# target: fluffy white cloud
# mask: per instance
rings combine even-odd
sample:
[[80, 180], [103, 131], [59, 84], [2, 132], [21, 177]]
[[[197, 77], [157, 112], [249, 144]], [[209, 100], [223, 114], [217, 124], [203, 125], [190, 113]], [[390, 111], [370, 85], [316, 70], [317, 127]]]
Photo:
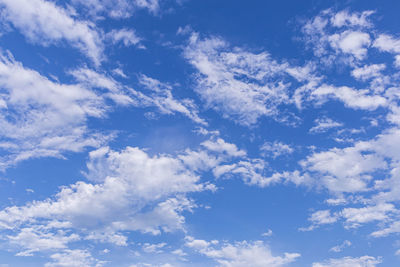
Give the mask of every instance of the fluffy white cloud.
[[183, 229], [184, 219], [181, 213], [185, 210], [191, 210], [197, 205], [186, 197], [187, 193], [211, 189], [215, 189], [212, 185], [199, 183], [200, 177], [188, 169], [181, 160], [164, 155], [151, 157], [145, 152], [137, 148], [129, 147], [120, 152], [112, 151], [107, 148], [102, 148], [90, 153], [86, 176], [97, 183], [78, 182], [62, 188], [56, 196], [42, 201], [35, 201], [22, 206], [13, 206], [0, 211], [0, 226], [16, 234], [6, 236], [10, 242], [22, 248], [22, 254], [29, 254], [38, 251], [66, 249], [68, 243], [81, 239], [112, 243], [116, 245], [125, 246], [127, 241], [122, 231], [138, 231], [146, 233], [157, 234]]
[[104, 117], [105, 109], [103, 98], [82, 86], [78, 85], [61, 84], [50, 80], [33, 70], [25, 68], [22, 64], [14, 60], [10, 54], [0, 56], [0, 85], [1, 89], [0, 100], [1, 104], [0, 127], [0, 135], [3, 139], [0, 143], [0, 148], [10, 152], [7, 157], [1, 159], [0, 168], [4, 168], [19, 161], [32, 157], [55, 156], [61, 157], [64, 151], [80, 151], [89, 146], [96, 147], [104, 143], [108, 139], [100, 134], [91, 133], [86, 126], [87, 117]]
[[305, 160], [301, 162], [301, 165], [308, 170], [314, 172], [319, 172], [321, 181], [318, 184], [322, 185], [332, 192], [340, 193], [341, 192], [353, 192], [364, 191], [368, 189], [368, 183], [371, 179], [370, 173], [380, 169], [387, 169], [387, 164], [383, 157], [377, 154], [373, 154], [363, 153], [363, 151], [368, 151], [368, 148], [364, 148], [362, 142], [358, 145], [342, 149], [334, 148], [328, 151], [316, 153], [310, 156]]
[[366, 66], [355, 68], [351, 73], [354, 78], [364, 81], [369, 79], [381, 76], [381, 71], [385, 69], [387, 65], [383, 64], [370, 64], [372, 65], [366, 65]]
[[[134, 45], [138, 45], [142, 39], [136, 35], [135, 31], [131, 29], [123, 28], [124, 29], [115, 30], [115, 29], [108, 33], [107, 33], [106, 37], [114, 44], [121, 43], [126, 47]], [[145, 47], [141, 46], [139, 47], [143, 48]]]
[[374, 14], [374, 11], [355, 12], [351, 13], [350, 14], [348, 10], [342, 10], [331, 17], [331, 23], [336, 27], [341, 27], [345, 26], [350, 27], [364, 27], [368, 28], [373, 26], [372, 25], [368, 19], [370, 15]]
[[321, 62], [325, 64], [331, 64], [335, 62], [339, 62], [353, 65], [358, 61], [365, 59], [367, 55], [368, 49], [372, 42], [370, 36], [366, 30], [372, 26], [367, 17], [374, 13], [371, 11], [349, 13], [347, 10], [335, 13], [333, 10], [329, 9], [323, 11], [318, 15], [307, 22], [303, 27], [304, 39], [317, 57], [321, 58]]
[[88, 266], [101, 267], [106, 263], [97, 260], [93, 258], [89, 252], [85, 250], [75, 249], [71, 250], [67, 249], [59, 253], [56, 253], [50, 256], [53, 262], [46, 263], [44, 267], [79, 267]]
[[378, 108], [378, 107], [387, 106], [387, 99], [380, 95], [375, 94], [371, 94], [371, 91], [367, 89], [362, 90], [358, 90], [347, 86], [342, 86], [338, 87], [330, 85], [324, 84], [316, 88], [311, 92], [311, 98], [321, 102], [324, 102], [330, 99], [336, 99], [341, 101], [348, 107], [356, 109], [374, 110]]
[[334, 34], [329, 37], [330, 46], [336, 50], [340, 49], [343, 53], [352, 54], [355, 58], [360, 60], [365, 58], [367, 54], [367, 49], [371, 42], [370, 35], [364, 32], [352, 31], [346, 31], [339, 34]]
[[258, 267], [265, 266], [276, 267], [285, 265], [295, 261], [301, 255], [297, 253], [286, 253], [282, 256], [274, 256], [271, 251], [268, 245], [261, 241], [248, 242], [246, 241], [232, 243], [222, 242], [224, 243], [214, 240], [209, 242], [204, 240], [198, 240], [191, 237], [187, 237], [186, 246], [195, 249], [200, 253], [214, 260], [220, 264], [220, 266], [234, 267], [251, 266]]
[[260, 116], [267, 116], [276, 117], [279, 112], [277, 106], [290, 102], [287, 90], [287, 86], [280, 77], [284, 74], [288, 64], [281, 64], [271, 58], [269, 54], [265, 52], [259, 53], [253, 53], [237, 47], [232, 47], [226, 42], [220, 38], [216, 37], [212, 37], [207, 39], [202, 39], [195, 33], [191, 35], [189, 43], [184, 52], [185, 58], [195, 67], [198, 72], [196, 79], [197, 85], [195, 90], [202, 98], [206, 103], [207, 106], [221, 112], [224, 117], [233, 119], [239, 123], [245, 125], [250, 125], [255, 123]]
[[363, 257], [356, 258], [350, 257], [346, 257], [338, 259], [330, 259], [324, 262], [320, 263], [313, 263], [312, 267], [374, 267], [381, 263], [382, 262], [380, 258], [376, 258], [371, 256], [361, 256]]
[[103, 59], [103, 47], [101, 35], [96, 30], [94, 26], [89, 22], [76, 20], [68, 11], [52, 2], [44, 0], [0, 0], [0, 6], [2, 14], [2, 18], [8, 21], [31, 41], [45, 45], [66, 41], [71, 45], [79, 49], [91, 59], [98, 66]]
[[392, 36], [385, 34], [380, 34], [376, 40], [374, 41], [373, 46], [377, 48], [381, 51], [387, 52], [391, 53], [396, 54], [395, 59], [395, 65], [400, 66], [400, 39], [397, 39]]

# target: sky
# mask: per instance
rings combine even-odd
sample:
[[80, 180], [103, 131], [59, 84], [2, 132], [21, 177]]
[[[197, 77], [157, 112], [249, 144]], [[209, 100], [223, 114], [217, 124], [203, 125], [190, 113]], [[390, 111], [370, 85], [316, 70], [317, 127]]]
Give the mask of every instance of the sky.
[[392, 0], [301, 1], [223, 0], [0, 0], [0, 267], [60, 266], [183, 267], [188, 266], [259, 267], [302, 266], [319, 267], [400, 267], [400, 21], [398, 17], [400, 2]]

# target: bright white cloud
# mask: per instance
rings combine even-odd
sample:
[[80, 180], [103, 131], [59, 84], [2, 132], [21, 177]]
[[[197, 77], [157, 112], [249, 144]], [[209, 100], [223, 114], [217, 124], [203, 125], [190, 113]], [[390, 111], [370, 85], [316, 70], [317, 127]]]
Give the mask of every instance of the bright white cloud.
[[360, 60], [365, 58], [367, 54], [367, 49], [371, 42], [370, 35], [364, 32], [350, 31], [346, 31], [340, 34], [334, 34], [329, 36], [329, 40], [331, 47], [337, 50], [340, 49], [343, 53], [352, 54], [355, 58]]
[[347, 257], [336, 259], [330, 259], [324, 262], [320, 263], [313, 263], [312, 267], [374, 267], [381, 263], [383, 261], [379, 258], [377, 258], [370, 256], [364, 256], [357, 258], [351, 257]]
[[[126, 47], [134, 45], [138, 45], [142, 39], [138, 37], [134, 30], [125, 28], [117, 30], [115, 30], [115, 29], [108, 33], [107, 33], [106, 37], [114, 44], [122, 43]], [[143, 45], [139, 47], [143, 48]]]
[[364, 81], [369, 79], [381, 76], [381, 71], [383, 71], [386, 67], [386, 65], [384, 64], [371, 64], [373, 65], [368, 65], [361, 67], [355, 68], [351, 73], [354, 78]]
[[69, 249], [63, 251], [59, 253], [56, 253], [50, 256], [53, 262], [49, 262], [45, 264], [45, 267], [56, 267], [89, 266], [99, 267], [103, 266], [106, 262], [99, 261], [93, 258], [91, 254], [88, 251], [84, 250], [77, 249], [69, 250]]
[[400, 39], [396, 39], [396, 38], [390, 35], [386, 34], [380, 34], [376, 40], [374, 41], [373, 46], [380, 50], [381, 51], [397, 54], [395, 57], [395, 64], [396, 66], [400, 66]]
[[102, 117], [106, 111], [103, 98], [82, 86], [63, 84], [51, 81], [34, 70], [26, 68], [20, 63], [14, 60], [11, 55], [1, 55], [0, 62], [0, 85], [1, 89], [0, 99], [3, 104], [0, 119], [0, 135], [2, 139], [0, 147], [10, 153], [7, 157], [1, 159], [0, 168], [5, 168], [9, 165], [28, 158], [51, 156], [61, 157], [63, 152], [68, 151], [78, 152], [89, 146], [96, 147], [104, 143], [108, 139], [100, 134], [91, 133], [86, 126], [86, 120], [90, 117]]
[[232, 48], [229, 44], [220, 38], [214, 37], [206, 39], [200, 39], [199, 35], [195, 33], [191, 35], [189, 43], [184, 52], [185, 57], [198, 71], [196, 78], [197, 85], [195, 90], [202, 98], [206, 103], [207, 106], [221, 112], [224, 117], [232, 119], [243, 125], [250, 125], [256, 123], [259, 117], [264, 116], [276, 117], [279, 112], [277, 106], [290, 102], [287, 90], [287, 86], [280, 77], [284, 72], [287, 66], [286, 64], [281, 64], [271, 58], [269, 54], [265, 52], [259, 53], [253, 53], [237, 47]]
[[214, 260], [220, 264], [220, 266], [233, 267], [251, 266], [258, 267], [264, 266], [275, 267], [284, 266], [296, 260], [301, 255], [297, 253], [285, 253], [281, 256], [274, 256], [271, 251], [268, 245], [261, 241], [248, 242], [246, 241], [232, 243], [213, 241], [197, 240], [191, 237], [187, 237], [186, 246], [195, 249], [200, 253]]
[[318, 15], [307, 22], [303, 27], [304, 39], [309, 46], [314, 52], [315, 56], [321, 58], [321, 62], [327, 65], [337, 62], [344, 63], [352, 65], [361, 60], [365, 59], [372, 41], [367, 29], [373, 26], [369, 21], [368, 18], [374, 11], [365, 11], [361, 13], [355, 12], [351, 13], [345, 10], [335, 13], [333, 10], [329, 9], [323, 11]]
[[98, 66], [103, 58], [103, 47], [101, 35], [99, 33], [91, 23], [77, 20], [65, 9], [49, 1], [43, 0], [0, 0], [0, 7], [2, 10], [3, 19], [8, 21], [31, 41], [44, 45], [53, 44], [60, 44], [60, 42], [65, 41], [85, 54]]

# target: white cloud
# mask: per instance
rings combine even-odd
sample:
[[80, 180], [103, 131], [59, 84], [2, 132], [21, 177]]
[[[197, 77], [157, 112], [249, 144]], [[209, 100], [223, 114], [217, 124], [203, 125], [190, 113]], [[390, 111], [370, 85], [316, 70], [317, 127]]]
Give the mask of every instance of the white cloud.
[[301, 255], [297, 253], [285, 253], [281, 256], [274, 256], [271, 251], [268, 245], [261, 241], [248, 242], [246, 241], [231, 243], [214, 241], [208, 242], [204, 240], [197, 240], [191, 237], [187, 237], [186, 246], [187, 246], [196, 250], [200, 253], [214, 260], [220, 264], [220, 266], [235, 267], [250, 266], [259, 267], [263, 266], [276, 267], [285, 265], [295, 261]]
[[340, 252], [344, 250], [342, 249], [344, 249], [351, 246], [353, 244], [348, 240], [344, 240], [342, 244], [332, 247], [329, 251], [334, 252]]
[[369, 11], [364, 11], [360, 13], [359, 12], [355, 12], [349, 13], [349, 11], [347, 10], [343, 10], [331, 16], [331, 22], [333, 26], [338, 27], [348, 26], [355, 27], [353, 26], [360, 27], [364, 27], [368, 28], [373, 26], [372, 25], [368, 20], [368, 17], [373, 14], [374, 14], [374, 11], [368, 10]]
[[375, 94], [371, 94], [370, 90], [358, 90], [350, 87], [344, 86], [337, 87], [330, 85], [324, 84], [314, 89], [311, 93], [311, 99], [315, 99], [319, 101], [326, 101], [330, 98], [337, 99], [341, 101], [348, 107], [355, 109], [375, 110], [376, 109], [383, 106], [383, 107], [387, 105], [387, 100], [383, 97]]
[[319, 57], [324, 65], [330, 65], [337, 62], [353, 65], [357, 62], [366, 58], [371, 41], [371, 38], [366, 29], [374, 26], [368, 21], [368, 17], [374, 12], [368, 11], [361, 13], [356, 12], [350, 13], [346, 10], [335, 13], [331, 8], [323, 11], [318, 15], [306, 22], [302, 29], [306, 43], [314, 52], [315, 56]]
[[333, 215], [330, 210], [320, 210], [311, 214], [311, 215], [308, 219], [312, 224], [308, 227], [303, 227], [298, 229], [301, 231], [311, 231], [318, 227], [322, 225], [328, 224], [332, 224], [338, 221], [338, 214], [334, 213]]
[[374, 267], [381, 263], [382, 262], [380, 258], [376, 258], [371, 256], [363, 256], [358, 258], [350, 257], [346, 257], [338, 259], [330, 259], [324, 262], [320, 263], [313, 263], [312, 267]]
[[72, 0], [72, 3], [81, 7], [86, 7], [85, 11], [89, 13], [92, 16], [96, 17], [106, 15], [112, 18], [119, 19], [128, 18], [132, 16], [137, 9], [146, 9], [151, 13], [155, 15], [159, 13], [160, 7], [159, 0]]
[[395, 64], [396, 66], [400, 66], [400, 39], [397, 39], [390, 35], [386, 34], [380, 34], [376, 40], [374, 41], [373, 46], [380, 50], [381, 51], [397, 54], [395, 57]]
[[331, 118], [323, 117], [324, 118], [319, 118], [315, 120], [315, 123], [316, 125], [312, 127], [309, 131], [311, 133], [321, 133], [326, 131], [332, 128], [342, 127], [343, 125], [342, 123], [332, 120]]
[[[138, 45], [142, 39], [136, 35], [135, 31], [131, 29], [123, 28], [124, 29], [115, 30], [115, 29], [108, 33], [107, 33], [106, 37], [114, 44], [122, 43], [126, 47], [134, 45]], [[143, 48], [145, 47], [141, 46], [139, 47]]]
[[120, 105], [139, 105], [138, 101], [132, 95], [131, 91], [108, 75], [103, 73], [97, 72], [88, 68], [84, 67], [85, 68], [80, 68], [69, 71], [69, 74], [73, 76], [79, 84], [89, 89], [106, 89], [102, 93], [103, 98], [111, 98], [114, 102]]
[[281, 142], [275, 141], [273, 142], [265, 142], [260, 148], [260, 149], [266, 157], [267, 155], [271, 153], [273, 158], [280, 157], [278, 156], [290, 154], [294, 152], [294, 149], [289, 145]]
[[67, 249], [59, 253], [55, 253], [49, 257], [53, 260], [45, 264], [45, 267], [77, 267], [90, 266], [99, 267], [103, 266], [106, 262], [99, 261], [93, 258], [91, 254], [86, 250], [75, 249], [71, 250]]
[[154, 106], [158, 108], [161, 113], [166, 114], [170, 114], [181, 113], [191, 119], [195, 122], [203, 125], [207, 124], [203, 119], [199, 117], [197, 107], [192, 100], [188, 99], [184, 99], [180, 100], [176, 99], [172, 94], [172, 88], [169, 84], [163, 83], [157, 80], [144, 75], [139, 76], [139, 83], [146, 88], [148, 92], [141, 93], [137, 93], [137, 98], [141, 101], [141, 105], [146, 106]]
[[24, 248], [23, 253], [31, 253], [51, 249], [66, 249], [67, 243], [79, 239], [93, 240], [110, 243], [121, 246], [126, 246], [127, 240], [122, 231], [139, 231], [144, 233], [157, 234], [184, 229], [184, 218], [181, 213], [185, 210], [191, 210], [196, 206], [194, 202], [186, 197], [187, 193], [213, 189], [213, 187], [199, 182], [200, 177], [187, 169], [183, 162], [178, 159], [164, 155], [151, 157], [140, 149], [129, 147], [120, 152], [112, 151], [107, 148], [102, 148], [90, 153], [89, 157], [87, 177], [96, 183], [79, 182], [62, 188], [54, 197], [41, 201], [35, 201], [22, 206], [13, 206], [0, 211], [0, 226], [17, 234], [8, 236], [8, 240]]
[[255, 124], [259, 117], [264, 116], [277, 117], [279, 113], [278, 106], [290, 102], [287, 92], [287, 86], [283, 81], [281, 77], [288, 66], [285, 64], [281, 64], [272, 59], [269, 54], [265, 52], [259, 53], [253, 53], [237, 47], [232, 47], [226, 42], [220, 38], [214, 37], [206, 39], [200, 39], [199, 35], [195, 33], [191, 35], [189, 43], [184, 52], [185, 58], [195, 67], [198, 72], [196, 79], [197, 85], [195, 90], [201, 97], [205, 101], [207, 106], [220, 112], [224, 117], [232, 119], [241, 124], [246, 125]]
[[68, 151], [80, 152], [86, 147], [97, 147], [104, 143], [108, 138], [99, 134], [91, 133], [86, 126], [86, 120], [90, 117], [102, 117], [105, 113], [105, 106], [103, 98], [82, 86], [65, 84], [51, 81], [37, 72], [26, 68], [20, 63], [14, 60], [11, 55], [0, 55], [0, 84], [2, 91], [0, 98], [3, 104], [0, 117], [0, 135], [3, 139], [0, 145], [2, 149], [9, 151], [9, 156], [1, 158], [0, 168], [5, 168], [19, 161], [29, 158], [48, 156], [62, 157], [62, 153]]
[[387, 169], [387, 164], [383, 157], [380, 155], [372, 153], [363, 153], [366, 152], [370, 149], [364, 146], [364, 143], [360, 143], [353, 147], [349, 147], [342, 149], [334, 148], [327, 151], [312, 154], [305, 160], [300, 163], [303, 167], [312, 172], [316, 172], [320, 174], [316, 179], [320, 179], [318, 183], [334, 193], [349, 192], [356, 192], [368, 190], [368, 183], [372, 178], [369, 174], [377, 170]]
[[383, 64], [370, 64], [372, 65], [368, 65], [361, 67], [355, 68], [351, 73], [354, 78], [364, 81], [373, 78], [381, 76], [381, 71], [385, 69], [387, 65]]
[[341, 216], [346, 220], [346, 224], [350, 227], [356, 227], [362, 224], [375, 221], [384, 221], [389, 219], [389, 214], [395, 211], [395, 207], [391, 204], [384, 203], [373, 206], [369, 206], [360, 208], [344, 208], [341, 212]]
[[395, 221], [387, 227], [384, 228], [373, 232], [372, 234], [371, 232], [371, 236], [376, 237], [384, 237], [394, 233], [400, 233], [400, 221]]
[[103, 58], [103, 49], [102, 38], [91, 23], [77, 20], [70, 15], [68, 11], [50, 1], [40, 0], [0, 0], [0, 6], [3, 19], [8, 21], [31, 41], [44, 45], [56, 43], [57, 44], [64, 41], [77, 48], [86, 55], [98, 66]]
[[163, 252], [162, 249], [163, 248], [168, 244], [164, 243], [160, 243], [154, 244], [145, 243], [142, 248], [144, 252], [149, 253], [159, 253]]
[[352, 31], [346, 31], [339, 34], [334, 34], [328, 37], [331, 47], [337, 50], [340, 49], [343, 53], [352, 54], [356, 59], [360, 60], [365, 58], [367, 54], [367, 49], [371, 42], [370, 35], [364, 32]]
[[17, 235], [13, 236], [7, 236], [11, 244], [22, 248], [24, 250], [16, 254], [18, 256], [32, 256], [34, 252], [43, 251], [48, 251], [62, 249], [66, 248], [68, 243], [79, 240], [79, 236], [75, 234], [68, 235], [64, 232], [60, 231], [57, 233], [47, 232], [42, 229], [27, 228], [23, 228]]

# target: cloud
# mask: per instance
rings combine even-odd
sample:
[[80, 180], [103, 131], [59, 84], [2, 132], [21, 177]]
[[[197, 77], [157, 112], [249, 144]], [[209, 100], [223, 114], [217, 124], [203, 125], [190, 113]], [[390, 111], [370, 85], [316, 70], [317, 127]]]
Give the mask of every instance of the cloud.
[[1, 108], [2, 112], [0, 116], [0, 135], [2, 139], [0, 148], [9, 152], [8, 156], [1, 158], [0, 168], [3, 169], [24, 159], [51, 156], [62, 157], [63, 152], [70, 151], [77, 152], [81, 151], [86, 147], [98, 147], [107, 141], [109, 137], [89, 131], [86, 126], [86, 122], [89, 117], [103, 117], [106, 111], [104, 102], [102, 97], [78, 84], [63, 84], [51, 81], [34, 70], [26, 68], [9, 54], [0, 56], [0, 85], [2, 89], [0, 100], [3, 104]]
[[103, 49], [102, 38], [100, 34], [91, 23], [84, 21], [77, 20], [65, 9], [49, 1], [41, 0], [0, 0], [0, 6], [2, 13], [2, 18], [9, 22], [31, 41], [37, 43], [44, 45], [55, 44], [59, 44], [62, 42], [66, 42], [78, 49], [92, 60], [95, 65], [99, 65], [103, 58]]
[[368, 52], [367, 48], [371, 43], [370, 35], [364, 32], [352, 31], [346, 31], [339, 34], [334, 34], [329, 37], [330, 46], [336, 50], [340, 49], [343, 53], [352, 54], [356, 59], [360, 60], [365, 58]]
[[153, 106], [157, 107], [159, 111], [163, 114], [171, 114], [180, 113], [186, 116], [191, 119], [195, 122], [204, 125], [208, 125], [204, 119], [200, 118], [198, 114], [199, 112], [197, 107], [192, 100], [188, 99], [179, 100], [174, 97], [172, 93], [172, 86], [166, 83], [163, 83], [155, 79], [142, 74], [139, 77], [139, 84], [148, 90], [142, 93], [137, 93], [137, 98], [141, 101], [141, 105], [146, 106]]
[[379, 258], [377, 258], [370, 256], [363, 256], [358, 258], [350, 257], [346, 257], [338, 259], [330, 259], [324, 262], [320, 263], [313, 263], [312, 267], [374, 267], [381, 263], [383, 261]]
[[326, 131], [332, 128], [342, 127], [343, 125], [342, 123], [332, 120], [331, 118], [323, 117], [324, 118], [319, 118], [315, 120], [315, 123], [316, 125], [312, 127], [309, 131], [311, 133], [321, 133]]
[[75, 249], [71, 250], [67, 249], [60, 253], [56, 253], [50, 256], [52, 260], [52, 262], [45, 263], [45, 267], [51, 267], [72, 266], [90, 266], [99, 267], [103, 266], [106, 262], [99, 261], [93, 258], [91, 254], [86, 250]]
[[126, 246], [127, 240], [122, 231], [137, 231], [155, 235], [165, 232], [170, 232], [184, 229], [185, 219], [181, 213], [186, 210], [191, 211], [196, 205], [186, 194], [215, 188], [211, 184], [200, 183], [200, 177], [188, 169], [181, 160], [164, 155], [150, 157], [146, 152], [137, 148], [128, 147], [120, 152], [114, 151], [104, 147], [90, 153], [87, 165], [88, 170], [86, 176], [92, 183], [82, 181], [63, 187], [54, 197], [39, 201], [34, 201], [22, 206], [13, 206], [0, 211], [0, 226], [10, 232], [7, 238], [11, 244], [15, 244], [22, 249], [22, 254], [29, 254], [51, 250], [61, 250], [69, 249], [68, 243], [81, 239], [110, 243], [121, 246]]
[[290, 154], [294, 152], [294, 150], [290, 145], [282, 143], [282, 142], [275, 141], [273, 142], [265, 142], [260, 148], [260, 149], [265, 156], [269, 156], [269, 154], [272, 154], [273, 159], [282, 155], [286, 155]]
[[[138, 45], [142, 39], [138, 37], [134, 30], [125, 28], [117, 30], [115, 29], [106, 34], [106, 38], [108, 38], [114, 45], [120, 43], [121, 43], [126, 47], [134, 45]], [[144, 48], [144, 46], [139, 46], [140, 48]]]
[[305, 43], [313, 50], [315, 56], [321, 59], [322, 64], [328, 65], [337, 62], [353, 65], [367, 57], [368, 49], [372, 42], [367, 30], [373, 26], [367, 18], [374, 13], [373, 11], [355, 12], [351, 13], [345, 10], [335, 13], [331, 8], [323, 11], [318, 15], [306, 22], [302, 29], [304, 36]]
[[373, 26], [369, 20], [368, 21], [369, 16], [370, 16], [376, 12], [370, 10], [361, 12], [355, 12], [351, 13], [350, 14], [348, 10], [343, 10], [338, 12], [331, 17], [331, 22], [333, 26], [338, 27], [345, 27], [343, 26], [352, 27], [362, 27], [369, 28]]
[[369, 79], [381, 76], [381, 71], [383, 71], [386, 67], [386, 65], [384, 64], [370, 64], [372, 65], [368, 65], [361, 67], [355, 68], [351, 73], [354, 78], [364, 81], [369, 80]]
[[97, 17], [105, 15], [115, 19], [123, 19], [131, 17], [137, 10], [141, 9], [145, 9], [154, 15], [159, 14], [160, 10], [160, 5], [159, 0], [72, 0], [72, 3], [76, 6], [80, 7], [84, 7], [86, 12], [87, 12], [92, 16]]
[[344, 86], [337, 87], [330, 85], [324, 84], [314, 89], [311, 93], [311, 100], [315, 99], [318, 101], [325, 102], [329, 99], [336, 99], [342, 101], [345, 105], [347, 107], [355, 109], [374, 110], [378, 108], [387, 106], [387, 99], [380, 95], [372, 94], [369, 89], [362, 90], [358, 90], [350, 87]]
[[387, 168], [387, 164], [383, 157], [378, 154], [372, 154], [363, 153], [363, 150], [369, 151], [363, 147], [363, 142], [353, 147], [344, 148], [344, 149], [333, 148], [328, 151], [314, 153], [305, 160], [301, 161], [300, 164], [309, 171], [318, 173], [320, 179], [318, 183], [334, 193], [345, 192], [358, 192], [368, 190], [368, 183], [371, 179], [370, 173]]
[[329, 251], [334, 252], [340, 252], [344, 250], [342, 249], [344, 249], [351, 246], [353, 244], [348, 240], [344, 240], [342, 244], [332, 247]]
[[400, 65], [400, 40], [395, 38], [394, 37], [387, 34], [380, 34], [376, 40], [374, 41], [373, 46], [380, 50], [381, 51], [396, 54], [395, 59], [395, 65], [399, 67]]
[[301, 255], [297, 253], [286, 253], [282, 256], [273, 256], [272, 252], [268, 245], [261, 241], [248, 242], [246, 241], [231, 243], [221, 242], [214, 240], [210, 242], [203, 240], [197, 240], [191, 237], [186, 237], [186, 246], [195, 249], [200, 253], [216, 261], [221, 266], [233, 267], [250, 266], [258, 267], [259, 266], [268, 266], [273, 267], [284, 266], [296, 260]]
[[290, 102], [287, 90], [287, 84], [283, 81], [281, 77], [288, 66], [285, 64], [281, 64], [271, 58], [267, 52], [253, 53], [238, 47], [232, 47], [222, 39], [217, 37], [211, 37], [206, 39], [202, 39], [195, 33], [193, 33], [187, 46], [184, 51], [184, 57], [194, 66], [198, 73], [195, 78], [197, 84], [195, 90], [206, 103], [207, 107], [212, 108], [221, 113], [225, 118], [229, 118], [243, 125], [252, 125], [262, 116], [277, 117], [279, 111], [278, 106]]

